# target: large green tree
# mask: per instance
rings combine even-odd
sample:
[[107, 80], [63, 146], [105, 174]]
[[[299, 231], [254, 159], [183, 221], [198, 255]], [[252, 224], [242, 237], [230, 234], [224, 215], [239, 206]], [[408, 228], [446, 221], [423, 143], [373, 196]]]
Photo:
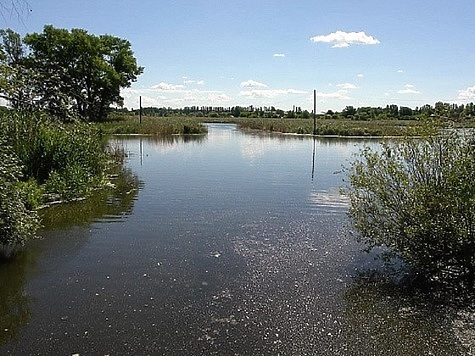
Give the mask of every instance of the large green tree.
[[[95, 36], [82, 29], [59, 29], [47, 24], [41, 33], [34, 33], [26, 35], [22, 42], [19, 42], [19, 35], [10, 30], [3, 31], [2, 42], [0, 50], [0, 70], [16, 80], [9, 80], [0, 87], [0, 95], [8, 100], [13, 107], [28, 109], [33, 103], [36, 109], [45, 110], [53, 115], [62, 119], [78, 117], [87, 121], [98, 121], [106, 118], [109, 107], [113, 104], [121, 106], [123, 101], [119, 90], [130, 86], [144, 70], [138, 65], [129, 41], [109, 35]], [[11, 61], [11, 54], [21, 50], [18, 61]]]
[[0, 73], [2, 74], [0, 78], [0, 98], [6, 99], [14, 109], [32, 109], [34, 106], [34, 99], [36, 95], [33, 91], [35, 86], [34, 73], [25, 63], [27, 50], [19, 34], [9, 29], [5, 30], [0, 30]]

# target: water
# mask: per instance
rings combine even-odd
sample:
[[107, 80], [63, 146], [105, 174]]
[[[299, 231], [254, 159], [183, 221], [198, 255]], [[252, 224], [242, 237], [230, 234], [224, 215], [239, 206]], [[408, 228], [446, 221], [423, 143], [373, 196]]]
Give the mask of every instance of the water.
[[151, 138], [118, 138], [130, 154], [126, 169], [116, 181], [119, 192], [102, 192], [90, 200], [51, 209], [45, 212], [42, 239], [33, 242], [13, 262], [0, 264], [0, 354], [29, 355], [124, 355], [460, 355], [462, 351], [456, 342], [450, 322], [444, 313], [417, 302], [387, 286], [361, 277], [361, 273], [378, 265], [371, 256], [365, 255], [350, 233], [346, 213], [346, 200], [338, 194], [342, 179], [341, 168], [362, 145], [363, 141], [242, 133], [231, 125], [210, 125], [207, 137], [155, 139]]

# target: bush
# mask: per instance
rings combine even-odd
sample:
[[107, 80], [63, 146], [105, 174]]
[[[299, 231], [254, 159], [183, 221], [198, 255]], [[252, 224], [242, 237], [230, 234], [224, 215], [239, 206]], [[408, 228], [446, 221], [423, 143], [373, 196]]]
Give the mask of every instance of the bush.
[[475, 170], [475, 145], [471, 135], [463, 135], [452, 132], [446, 135], [409, 139], [383, 144], [382, 149], [377, 151], [365, 147], [348, 169], [349, 177], [349, 185], [346, 192], [350, 199], [349, 215], [360, 234], [359, 239], [367, 244], [368, 250], [380, 246], [385, 247], [389, 256], [399, 256], [423, 276], [432, 281], [438, 281], [473, 290], [475, 279], [475, 186], [472, 181]]
[[35, 211], [30, 210], [24, 198], [28, 193], [28, 188], [19, 181], [22, 175], [18, 159], [11, 148], [4, 141], [0, 139], [0, 254], [8, 254], [17, 247], [23, 245], [27, 240], [35, 235], [36, 231], [39, 226], [38, 217]]
[[[65, 124], [59, 122], [38, 114], [28, 114], [16, 112], [12, 112], [0, 120], [0, 132], [5, 138], [16, 154], [22, 166], [22, 172], [25, 180], [33, 180], [43, 187], [45, 192], [56, 199], [70, 200], [76, 197], [82, 197], [92, 188], [100, 184], [103, 177], [107, 157], [104, 150], [104, 144], [97, 129], [90, 124], [81, 123]], [[31, 198], [38, 200], [33, 195]]]

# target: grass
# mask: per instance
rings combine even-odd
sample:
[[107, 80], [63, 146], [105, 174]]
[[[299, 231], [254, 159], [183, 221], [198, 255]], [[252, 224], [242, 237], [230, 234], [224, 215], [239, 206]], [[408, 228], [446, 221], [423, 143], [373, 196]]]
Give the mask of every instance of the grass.
[[139, 118], [135, 116], [126, 116], [122, 117], [117, 117], [105, 122], [97, 124], [104, 134], [129, 134], [152, 135], [178, 135], [201, 134], [205, 134], [207, 131], [201, 120], [195, 118], [177, 117], [156, 117], [146, 116], [142, 117], [142, 122], [139, 122]]
[[[133, 134], [156, 135], [172, 135], [205, 134], [207, 130], [203, 123], [208, 122], [235, 123], [243, 130], [257, 130], [261, 131], [309, 135], [313, 134], [313, 119], [286, 119], [264, 118], [240, 118], [226, 117], [220, 118], [212, 117], [187, 117], [183, 116], [161, 117], [144, 116], [141, 124], [137, 116], [119, 116], [106, 122], [97, 124], [104, 134]], [[332, 119], [319, 117], [317, 121], [316, 134], [323, 136], [349, 136], [354, 137], [359, 136], [363, 137], [406, 136], [427, 133], [427, 129], [437, 129], [444, 127], [471, 128], [475, 127], [475, 120], [467, 120], [460, 122], [443, 122], [431, 120], [367, 120]]]

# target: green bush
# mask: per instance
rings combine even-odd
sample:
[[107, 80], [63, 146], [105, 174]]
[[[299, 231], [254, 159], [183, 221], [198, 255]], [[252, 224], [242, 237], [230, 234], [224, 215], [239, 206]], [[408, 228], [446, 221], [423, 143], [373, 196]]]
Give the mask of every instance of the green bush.
[[19, 161], [12, 148], [8, 146], [4, 140], [0, 139], [0, 254], [8, 254], [17, 247], [23, 245], [26, 240], [34, 236], [39, 225], [37, 213], [29, 208], [24, 199], [28, 189], [19, 182], [22, 175]]
[[[47, 196], [67, 200], [77, 197], [82, 197], [91, 189], [100, 184], [104, 175], [106, 159], [105, 146], [99, 131], [93, 125], [83, 123], [65, 124], [48, 118], [39, 114], [29, 114], [12, 112], [0, 119], [0, 131], [15, 152], [22, 166], [24, 181], [33, 180], [43, 187]], [[37, 199], [32, 196], [33, 200]]]
[[418, 272], [429, 280], [443, 282], [451, 286], [473, 289], [475, 280], [475, 187], [473, 180], [475, 169], [475, 146], [472, 136], [451, 132], [445, 135], [409, 139], [383, 144], [381, 151], [364, 148], [348, 169], [349, 177], [349, 185], [346, 191], [350, 199], [349, 214], [359, 234], [360, 240], [365, 242], [369, 249], [380, 246], [384, 247], [390, 256], [399, 256]]

